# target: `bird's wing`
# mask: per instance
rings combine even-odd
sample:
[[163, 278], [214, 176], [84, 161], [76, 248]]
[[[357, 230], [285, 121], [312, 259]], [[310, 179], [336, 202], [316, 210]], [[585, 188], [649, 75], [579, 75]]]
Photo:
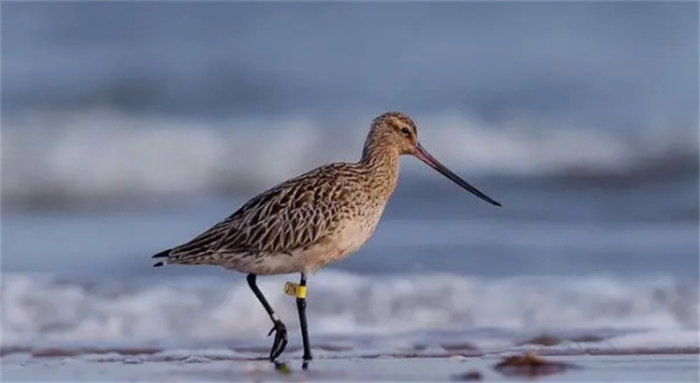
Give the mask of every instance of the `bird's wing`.
[[321, 173], [317, 170], [286, 182], [255, 197], [249, 201], [233, 214], [187, 243], [173, 249], [168, 256], [172, 259], [182, 259], [220, 252], [246, 254], [261, 254], [284, 253], [305, 247], [315, 243], [330, 233], [339, 221], [342, 213], [342, 201], [348, 191], [348, 185], [342, 176], [335, 176], [330, 172]]

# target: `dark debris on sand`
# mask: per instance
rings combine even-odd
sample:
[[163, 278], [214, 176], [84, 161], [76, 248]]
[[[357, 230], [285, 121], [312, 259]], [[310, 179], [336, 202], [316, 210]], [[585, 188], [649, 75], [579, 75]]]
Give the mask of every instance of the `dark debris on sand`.
[[561, 373], [571, 369], [579, 368], [578, 366], [564, 362], [548, 360], [531, 353], [522, 355], [510, 356], [495, 365], [494, 369], [500, 373], [507, 376], [515, 376], [534, 377]]
[[461, 374], [457, 374], [452, 376], [452, 380], [457, 381], [479, 381], [483, 379], [482, 375], [479, 371], [475, 370], [470, 370], [465, 373]]

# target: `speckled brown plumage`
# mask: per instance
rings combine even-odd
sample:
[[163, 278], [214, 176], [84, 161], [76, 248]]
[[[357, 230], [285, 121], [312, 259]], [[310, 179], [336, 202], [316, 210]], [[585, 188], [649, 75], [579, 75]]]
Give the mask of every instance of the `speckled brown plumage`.
[[354, 163], [339, 162], [323, 166], [278, 185], [253, 198], [231, 215], [190, 241], [154, 256], [166, 259], [161, 264], [201, 264], [216, 265], [246, 273], [265, 275], [301, 272], [308, 274], [359, 249], [371, 236], [397, 183], [399, 171], [399, 157], [404, 154], [414, 154], [418, 145], [416, 124], [407, 115], [397, 112], [387, 112], [374, 119], [364, 145], [361, 159]]

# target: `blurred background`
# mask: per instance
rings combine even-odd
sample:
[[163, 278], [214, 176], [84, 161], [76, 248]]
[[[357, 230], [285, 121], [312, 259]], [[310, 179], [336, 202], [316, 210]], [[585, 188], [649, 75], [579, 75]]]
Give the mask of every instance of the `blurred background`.
[[[403, 158], [401, 181], [374, 236], [362, 250], [311, 278], [309, 307], [312, 332], [324, 334], [436, 330], [593, 328], [698, 329], [698, 3], [681, 3], [514, 3], [316, 3], [13, 2], [2, 5], [2, 309], [4, 341], [22, 344], [51, 340], [199, 338], [264, 338], [270, 324], [240, 275], [209, 267], [152, 268], [151, 254], [188, 240], [237, 209], [248, 198], [288, 178], [330, 161], [357, 161], [371, 120], [386, 110], [402, 110], [417, 121], [422, 142], [437, 158], [504, 206], [497, 209], [472, 196], [412, 158]], [[293, 302], [282, 294], [283, 277], [261, 278], [262, 287], [292, 328], [296, 326]]]

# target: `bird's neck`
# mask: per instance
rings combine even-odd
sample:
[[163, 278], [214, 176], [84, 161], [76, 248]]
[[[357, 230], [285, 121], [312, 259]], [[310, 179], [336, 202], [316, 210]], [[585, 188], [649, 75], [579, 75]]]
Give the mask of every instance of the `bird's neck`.
[[387, 198], [391, 195], [397, 185], [399, 172], [399, 152], [395, 147], [388, 145], [384, 145], [377, 141], [368, 140], [364, 147], [362, 157], [358, 165], [364, 169], [369, 174], [368, 181], [368, 187], [377, 191], [382, 195]]

